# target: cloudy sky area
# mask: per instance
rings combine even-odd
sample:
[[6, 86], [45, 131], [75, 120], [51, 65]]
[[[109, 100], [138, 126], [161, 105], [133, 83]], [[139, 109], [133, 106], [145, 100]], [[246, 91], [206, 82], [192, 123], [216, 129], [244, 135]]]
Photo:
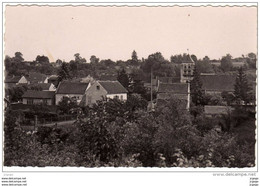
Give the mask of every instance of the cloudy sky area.
[[69, 61], [73, 59], [75, 53], [80, 53], [88, 62], [91, 55], [95, 55], [101, 59], [124, 60], [130, 59], [132, 51], [135, 49], [139, 58], [147, 58], [148, 55], [160, 51], [166, 59], [170, 59], [171, 55], [187, 53], [187, 49], [199, 58], [203, 58], [206, 54], [212, 59], [219, 59], [229, 52], [234, 58], [250, 52], [257, 52], [257, 7], [83, 7], [66, 7], [7, 6], [5, 14], [5, 55], [14, 56], [14, 53], [18, 51], [22, 53], [25, 60], [29, 61], [35, 59], [37, 55], [44, 55], [49, 57], [50, 61], [55, 61], [58, 59]]

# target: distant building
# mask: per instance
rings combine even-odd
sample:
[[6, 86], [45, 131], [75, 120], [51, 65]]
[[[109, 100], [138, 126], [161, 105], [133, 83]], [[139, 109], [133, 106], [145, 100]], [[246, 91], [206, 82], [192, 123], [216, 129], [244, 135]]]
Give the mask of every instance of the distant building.
[[180, 100], [182, 100], [183, 106], [185, 109], [189, 109], [190, 107], [190, 84], [188, 83], [167, 83], [169, 84], [160, 83], [158, 89], [157, 95], [156, 106], [159, 107], [163, 106], [169, 99], [176, 98]]
[[228, 106], [211, 105], [210, 105], [206, 105], [205, 107], [204, 105], [204, 114], [209, 117], [219, 116], [223, 115], [227, 115], [230, 111], [235, 110], [232, 107]]
[[232, 66], [237, 68], [242, 67], [247, 63], [244, 61], [232, 61]]
[[181, 74], [180, 81], [181, 83], [185, 83], [190, 82], [193, 78], [193, 73], [195, 65], [195, 64], [193, 60], [190, 56], [189, 54], [189, 59], [191, 60], [186, 61], [181, 63], [180, 76]]
[[[157, 76], [156, 79], [152, 79], [152, 87], [154, 91], [157, 91], [158, 89], [159, 84], [162, 83], [166, 84], [169, 83], [180, 83], [181, 80], [180, 77], [161, 77]], [[151, 84], [150, 82], [148, 83], [144, 83], [144, 87], [148, 90], [151, 90]]]
[[234, 91], [234, 87], [236, 76], [234, 75], [225, 75], [227, 74], [221, 75], [211, 75], [207, 74], [205, 75], [203, 74], [200, 76], [202, 84], [202, 88], [205, 92], [207, 94], [220, 94], [224, 91], [228, 92], [232, 92]]
[[55, 97], [56, 99], [56, 106], [61, 101], [63, 97], [67, 97], [76, 99], [76, 100], [78, 104], [81, 102], [82, 98], [85, 94], [87, 90], [90, 86], [90, 84], [88, 83], [72, 82], [64, 81], [60, 83], [57, 88]]
[[58, 76], [56, 75], [53, 75], [49, 76], [47, 81], [48, 83], [52, 83], [53, 85], [57, 87], [58, 85]]
[[23, 101], [23, 104], [34, 105], [54, 105], [55, 101], [54, 103], [55, 96], [55, 92], [51, 91], [39, 91], [27, 90], [22, 97]]
[[[232, 66], [235, 67], [241, 67], [245, 65], [246, 63], [247, 62], [243, 60], [241, 61], [236, 61], [232, 59], [231, 62], [232, 62]], [[210, 64], [216, 66], [220, 66], [221, 65], [221, 61], [219, 60], [214, 60], [210, 61]]]
[[28, 83], [27, 79], [23, 76], [13, 76], [11, 77], [6, 77], [4, 82], [5, 84], [5, 88], [11, 88], [17, 85], [28, 84]]
[[128, 91], [117, 81], [96, 81], [86, 92], [86, 94], [84, 100], [84, 101], [86, 105], [90, 105], [96, 103], [96, 101], [101, 100], [107, 98], [113, 99], [114, 98], [118, 98], [118, 99], [123, 101], [127, 100], [127, 95]]
[[34, 73], [29, 73], [28, 77], [27, 78], [27, 79], [30, 85], [31, 84], [46, 83], [48, 83], [48, 79], [47, 75], [39, 73], [32, 72]]

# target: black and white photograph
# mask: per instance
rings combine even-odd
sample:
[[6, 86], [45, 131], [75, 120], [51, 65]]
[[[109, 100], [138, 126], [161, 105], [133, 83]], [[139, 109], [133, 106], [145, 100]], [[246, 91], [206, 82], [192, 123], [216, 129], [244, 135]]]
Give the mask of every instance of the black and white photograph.
[[69, 4], [58, 5], [50, 4], [17, 4], [7, 3], [3, 5], [3, 79], [3, 127], [3, 161], [2, 166], [4, 170], [44, 170], [49, 168], [91, 170], [105, 170], [109, 169], [143, 171], [149, 170], [164, 171], [186, 170], [193, 171], [220, 170], [231, 171], [236, 170], [249, 172], [257, 170], [257, 93], [257, 63], [258, 55], [257, 4], [251, 4], [223, 6], [206, 5], [202, 6], [180, 5], [165, 6], [161, 5], [138, 4], [131, 6], [113, 4], [109, 5]]

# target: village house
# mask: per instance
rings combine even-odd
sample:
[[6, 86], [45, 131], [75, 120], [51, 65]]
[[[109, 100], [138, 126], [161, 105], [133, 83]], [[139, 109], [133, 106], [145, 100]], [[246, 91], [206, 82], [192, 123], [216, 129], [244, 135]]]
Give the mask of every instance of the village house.
[[159, 107], [164, 106], [165, 103], [169, 100], [173, 98], [175, 98], [181, 100], [183, 104], [182, 104], [185, 109], [189, 109], [190, 107], [190, 84], [188, 83], [160, 83], [158, 89], [156, 102], [156, 106]]
[[34, 73], [29, 73], [28, 77], [26, 77], [30, 85], [31, 84], [46, 83], [48, 83], [48, 79], [47, 75], [39, 73], [38, 73], [32, 72]]
[[11, 88], [17, 85], [19, 85], [28, 84], [28, 83], [27, 79], [23, 76], [14, 76], [10, 77], [6, 77], [4, 82], [5, 84], [5, 88]]
[[[238, 67], [236, 68], [241, 67], [245, 65], [246, 65], [246, 61], [244, 60], [237, 61], [237, 60], [232, 59], [231, 62], [233, 67]], [[220, 66], [221, 65], [221, 61], [219, 60], [211, 60], [210, 63], [211, 65], [216, 66]]]
[[227, 74], [222, 75], [218, 75], [212, 74], [213, 75], [207, 74], [201, 74], [200, 78], [201, 78], [202, 85], [202, 89], [204, 90], [206, 94], [215, 95], [219, 95], [224, 91], [232, 93], [234, 91], [234, 87], [236, 76], [234, 75], [225, 75]]
[[96, 101], [101, 100], [107, 98], [113, 99], [114, 98], [118, 98], [118, 99], [123, 101], [127, 100], [127, 95], [128, 91], [117, 81], [96, 81], [86, 92], [86, 94], [84, 100], [84, 101], [86, 105], [90, 105], [96, 103]]
[[27, 90], [22, 97], [23, 101], [23, 104], [34, 105], [54, 105], [55, 103], [54, 98], [55, 100], [55, 92], [51, 91], [41, 91]]
[[85, 94], [87, 90], [90, 86], [90, 84], [88, 83], [73, 82], [63, 81], [62, 83], [61, 81], [57, 88], [55, 97], [56, 103], [57, 106], [60, 101], [61, 101], [63, 97], [67, 97], [75, 99], [77, 102], [78, 105], [81, 102], [82, 98]]
[[47, 83], [51, 83], [55, 86], [57, 87], [58, 85], [58, 76], [56, 75], [52, 75], [48, 77], [47, 82]]

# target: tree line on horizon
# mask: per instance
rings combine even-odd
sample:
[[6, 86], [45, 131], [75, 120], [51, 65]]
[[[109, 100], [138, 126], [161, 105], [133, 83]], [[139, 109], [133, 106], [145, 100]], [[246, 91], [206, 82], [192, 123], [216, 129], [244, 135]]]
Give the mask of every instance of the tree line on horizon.
[[[193, 55], [185, 54], [173, 55], [170, 57], [170, 61], [164, 58], [160, 52], [153, 53], [146, 58], [139, 59], [136, 51], [134, 50], [131, 55], [130, 59], [125, 61], [121, 60], [114, 61], [110, 59], [100, 59], [94, 55], [91, 56], [88, 64], [87, 60], [78, 53], [74, 54], [74, 59], [64, 63], [68, 64], [71, 72], [71, 76], [76, 78], [85, 76], [89, 74], [93, 76], [98, 76], [99, 72], [95, 71], [107, 71], [108, 74], [114, 74], [120, 69], [130, 67], [139, 67], [138, 69], [142, 71], [138, 74], [150, 74], [152, 65], [154, 70], [154, 75], [163, 76], [174, 76], [179, 75], [178, 63], [179, 64], [186, 61], [190, 61], [190, 56], [197, 65], [199, 72], [206, 73], [224, 73], [230, 71], [237, 70], [232, 65], [232, 61], [245, 61], [245, 68], [250, 69], [256, 69], [256, 54], [250, 53], [245, 56], [243, 55], [240, 57], [233, 59], [230, 54], [225, 55], [219, 60], [211, 59], [207, 56], [201, 59], [197, 59], [196, 55], [192, 54]], [[60, 67], [64, 61], [57, 59], [55, 63], [50, 63], [49, 58], [43, 55], [42, 56], [38, 55], [35, 60], [31, 61], [25, 61], [21, 52], [16, 52], [14, 57], [6, 56], [4, 61], [5, 63], [5, 71], [8, 73], [5, 75], [25, 75], [32, 71], [34, 71], [49, 75], [52, 74], [57, 74], [59, 65]], [[217, 62], [218, 60], [222, 64], [218, 67], [210, 64], [210, 62]], [[31, 64], [29, 65], [22, 62], [27, 62]], [[144, 79], [147, 80], [148, 78]]]

